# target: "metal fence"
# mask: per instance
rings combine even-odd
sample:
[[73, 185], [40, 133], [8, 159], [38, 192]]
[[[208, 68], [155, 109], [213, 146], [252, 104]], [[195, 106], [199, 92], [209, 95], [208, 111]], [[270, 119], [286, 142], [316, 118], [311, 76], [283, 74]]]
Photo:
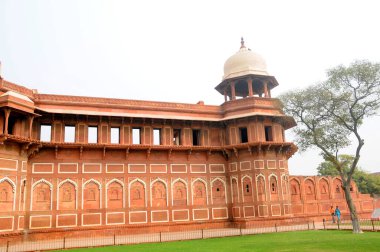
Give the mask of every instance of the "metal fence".
[[[296, 231], [313, 230], [330, 230], [335, 229], [348, 230], [352, 229], [352, 222], [348, 220], [342, 220], [338, 223], [332, 223], [332, 220], [324, 220], [321, 222], [308, 221], [294, 219], [287, 222], [282, 221], [280, 224], [275, 221], [251, 223], [243, 225], [235, 224], [228, 225], [228, 227], [215, 229], [206, 229], [201, 225], [192, 227], [187, 229], [183, 228], [177, 231], [157, 231], [150, 229], [153, 232], [145, 233], [138, 233], [138, 230], [129, 229], [102, 230], [96, 232], [96, 235], [86, 235], [85, 231], [82, 236], [68, 237], [64, 237], [56, 239], [36, 240], [25, 240], [21, 241], [5, 239], [0, 239], [0, 252], [42, 251], [45, 250], [54, 250], [85, 247], [91, 247], [132, 244], [161, 242], [187, 240], [234, 236], [238, 236], [267, 233]], [[360, 222], [362, 230], [369, 231], [380, 231], [380, 220], [362, 219]]]

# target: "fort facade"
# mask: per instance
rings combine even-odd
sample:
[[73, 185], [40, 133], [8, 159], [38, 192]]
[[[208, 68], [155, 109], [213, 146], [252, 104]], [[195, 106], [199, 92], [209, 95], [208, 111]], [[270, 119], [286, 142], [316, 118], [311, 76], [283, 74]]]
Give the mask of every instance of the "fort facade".
[[[241, 223], [276, 220], [285, 221], [296, 217], [321, 219], [326, 216], [331, 205], [339, 205], [343, 213], [348, 212], [339, 178], [289, 175], [288, 160], [298, 149], [292, 142], [286, 141], [285, 131], [296, 125], [294, 119], [283, 114], [279, 100], [271, 97], [271, 90], [278, 85], [276, 78], [267, 73], [265, 62], [260, 56], [246, 47], [242, 40], [240, 50], [225, 61], [223, 79], [215, 88], [226, 99], [222, 105], [189, 104], [43, 94], [0, 78], [0, 195], [0, 234], [64, 230], [97, 229], [168, 225], [187, 225], [202, 223], [210, 227], [232, 223]], [[351, 190], [359, 215], [367, 218], [374, 209], [374, 200], [368, 195], [361, 194], [353, 183]]]

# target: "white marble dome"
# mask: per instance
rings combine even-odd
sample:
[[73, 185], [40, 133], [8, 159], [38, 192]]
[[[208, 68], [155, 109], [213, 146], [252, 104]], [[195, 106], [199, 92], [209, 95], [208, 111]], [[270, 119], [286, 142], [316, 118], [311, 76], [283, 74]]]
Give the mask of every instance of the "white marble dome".
[[258, 54], [245, 47], [243, 38], [241, 42], [241, 47], [239, 51], [227, 59], [224, 65], [224, 73], [223, 80], [234, 78], [251, 74], [255, 75], [259, 75], [268, 76], [266, 64], [263, 58]]

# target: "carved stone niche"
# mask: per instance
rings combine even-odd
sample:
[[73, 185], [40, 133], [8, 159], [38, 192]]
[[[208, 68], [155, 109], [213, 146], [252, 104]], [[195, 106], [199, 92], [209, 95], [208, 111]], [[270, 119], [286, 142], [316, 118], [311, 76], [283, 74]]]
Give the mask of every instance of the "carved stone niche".
[[329, 185], [327, 180], [322, 178], [322, 180], [321, 178], [319, 182], [320, 198], [322, 200], [328, 200], [330, 197], [329, 189]]
[[175, 182], [172, 188], [173, 192], [173, 206], [186, 206], [187, 204], [187, 188], [184, 182], [180, 181], [176, 181], [178, 182]]
[[123, 192], [123, 188], [121, 184], [115, 181], [108, 185], [107, 192], [107, 208], [110, 209], [115, 209], [122, 208], [123, 206], [123, 196], [124, 198]]
[[77, 199], [76, 194], [76, 187], [73, 183], [66, 181], [68, 182], [64, 182], [59, 188], [59, 194], [58, 209], [61, 210], [75, 210], [76, 208], [76, 203]]
[[86, 209], [100, 209], [100, 189], [98, 184], [93, 181], [92, 181], [85, 184], [83, 196], [83, 208]]
[[134, 181], [130, 186], [130, 190], [129, 194], [130, 198], [130, 207], [132, 208], [136, 208], [145, 207], [145, 201], [146, 203], [145, 196], [146, 198], [145, 188], [144, 184], [140, 181]]
[[36, 185], [35, 185], [33, 189], [32, 206], [32, 210], [51, 210], [51, 190], [50, 186], [46, 183], [45, 182], [41, 182]]
[[13, 210], [14, 194], [14, 190], [12, 185], [9, 181], [5, 180], [0, 183], [0, 212], [8, 211], [12, 211]]
[[154, 207], [166, 207], [167, 205], [167, 198], [166, 187], [164, 183], [160, 181], [156, 181], [152, 186], [151, 191], [152, 199], [151, 206]]
[[299, 201], [301, 200], [300, 185], [298, 181], [294, 179], [293, 178], [290, 182], [290, 186], [291, 198], [292, 201]]
[[266, 191], [264, 178], [261, 176], [260, 175], [257, 179], [257, 189], [258, 201], [265, 201], [266, 199]]
[[193, 183], [193, 189], [192, 187], [193, 193], [193, 205], [199, 206], [203, 206], [207, 205], [207, 197], [206, 186], [204, 182], [198, 180]]
[[214, 180], [211, 186], [212, 188], [212, 194], [213, 204], [226, 204], [225, 187], [224, 183], [221, 180], [217, 179], [215, 180]]

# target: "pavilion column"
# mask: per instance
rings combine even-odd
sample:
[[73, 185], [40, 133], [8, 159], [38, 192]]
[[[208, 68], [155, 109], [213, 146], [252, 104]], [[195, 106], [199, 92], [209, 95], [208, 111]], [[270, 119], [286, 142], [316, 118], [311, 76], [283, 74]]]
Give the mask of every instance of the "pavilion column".
[[224, 90], [224, 99], [226, 103], [227, 101], [227, 92], [228, 91]]
[[5, 108], [4, 111], [5, 117], [4, 130], [4, 134], [8, 134], [8, 126], [9, 118], [11, 111], [9, 108]]
[[235, 83], [233, 80], [230, 85], [231, 91], [231, 100], [235, 100], [236, 99], [235, 88]]
[[34, 119], [34, 116], [30, 115], [28, 117], [29, 127], [28, 134], [28, 138], [32, 138], [32, 127]]
[[264, 81], [264, 97], [267, 98], [269, 97], [268, 92], [268, 86], [267, 81]]
[[250, 77], [247, 81], [248, 89], [248, 94], [249, 92], [248, 96], [251, 97], [253, 96], [252, 80]]

